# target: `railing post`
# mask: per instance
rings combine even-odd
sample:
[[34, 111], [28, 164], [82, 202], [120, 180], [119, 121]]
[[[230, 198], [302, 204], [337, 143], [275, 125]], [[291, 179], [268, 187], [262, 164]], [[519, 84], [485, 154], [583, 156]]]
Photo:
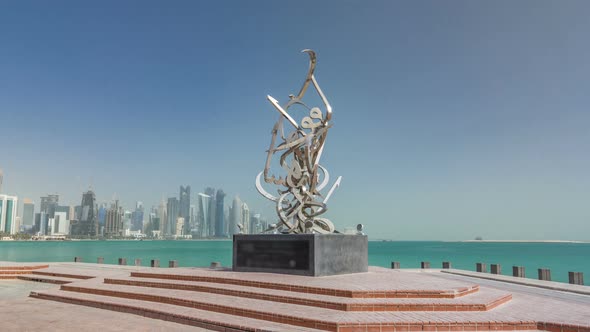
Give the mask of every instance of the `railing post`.
[[98, 257], [97, 260], [97, 264], [104, 264], [104, 257]]
[[160, 261], [155, 259], [152, 259], [151, 262], [150, 266], [153, 267], [160, 267]]
[[538, 279], [540, 280], [551, 281], [551, 274], [550, 269], [547, 269], [542, 268], [538, 269]]
[[142, 259], [136, 258], [134, 264], [135, 262], [135, 266], [141, 266], [141, 260]]
[[177, 268], [178, 266], [178, 261], [176, 260], [170, 260], [169, 263], [169, 268]]
[[584, 285], [583, 277], [583, 273], [581, 272], [568, 272], [569, 282], [570, 284], [583, 285]]
[[514, 277], [518, 277], [525, 278], [525, 267], [519, 266], [513, 266], [513, 275]]
[[442, 262], [442, 268], [445, 269], [451, 269], [452, 267], [451, 262]]
[[394, 269], [400, 269], [400, 262], [391, 262], [391, 268]]
[[426, 262], [425, 261], [421, 262], [421, 268], [424, 269], [429, 269], [430, 267], [430, 262]]
[[496, 274], [500, 275], [501, 273], [501, 265], [499, 264], [491, 264], [491, 272], [492, 274]]
[[127, 265], [127, 263], [126, 258], [119, 258], [118, 261], [118, 265]]
[[487, 272], [487, 267], [485, 263], [476, 263], [476, 272], [488, 273]]

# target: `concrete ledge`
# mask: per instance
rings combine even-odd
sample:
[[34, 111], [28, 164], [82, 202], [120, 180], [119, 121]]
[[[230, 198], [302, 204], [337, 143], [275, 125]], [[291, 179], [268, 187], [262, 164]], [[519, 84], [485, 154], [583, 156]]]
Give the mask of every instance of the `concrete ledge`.
[[490, 280], [510, 283], [559, 291], [581, 294], [586, 295], [590, 295], [590, 286], [576, 285], [558, 282], [548, 281], [501, 275], [497, 275], [463, 270], [450, 269], [448, 270], [440, 270], [440, 272], [445, 273]]

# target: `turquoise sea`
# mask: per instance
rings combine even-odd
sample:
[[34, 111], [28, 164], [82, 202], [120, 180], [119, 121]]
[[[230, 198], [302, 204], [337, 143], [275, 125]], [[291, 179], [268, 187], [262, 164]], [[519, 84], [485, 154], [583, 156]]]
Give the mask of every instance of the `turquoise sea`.
[[[590, 243], [513, 243], [473, 242], [429, 242], [407, 241], [383, 242], [369, 241], [369, 264], [376, 266], [390, 267], [392, 261], [399, 261], [402, 268], [420, 268], [420, 261], [430, 261], [432, 267], [440, 268], [443, 261], [450, 261], [453, 268], [475, 270], [476, 262], [485, 262], [488, 266], [494, 263], [501, 264], [503, 274], [511, 275], [513, 265], [525, 266], [527, 278], [537, 278], [537, 268], [550, 268], [553, 281], [568, 282], [568, 271], [583, 272], [587, 280], [590, 280]], [[62, 242], [0, 241], [0, 261], [37, 262], [49, 262], [72, 261], [75, 256], [81, 256], [84, 262], [94, 263], [98, 257], [104, 257], [106, 264], [116, 264], [119, 257], [126, 257], [128, 264], [133, 264], [135, 258], [140, 258], [143, 265], [149, 265], [151, 259], [159, 259], [162, 266], [166, 266], [169, 260], [178, 260], [180, 266], [207, 266], [213, 261], [219, 261], [225, 266], [231, 266], [232, 241], [146, 241], [68, 241]]]

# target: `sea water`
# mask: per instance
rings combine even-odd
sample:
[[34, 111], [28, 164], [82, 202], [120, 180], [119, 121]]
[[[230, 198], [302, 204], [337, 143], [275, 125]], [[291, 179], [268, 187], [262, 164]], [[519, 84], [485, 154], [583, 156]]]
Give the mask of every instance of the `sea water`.
[[[478, 242], [433, 242], [411, 241], [369, 241], [369, 264], [375, 266], [390, 267], [392, 261], [400, 262], [402, 268], [419, 268], [422, 261], [430, 262], [432, 268], [440, 268], [443, 261], [450, 261], [453, 268], [474, 271], [476, 262], [486, 263], [490, 272], [490, 264], [501, 264], [503, 275], [512, 275], [512, 266], [525, 266], [526, 277], [537, 279], [537, 268], [550, 268], [553, 281], [568, 282], [568, 271], [583, 272], [586, 284], [590, 284], [590, 243]], [[141, 259], [144, 266], [149, 266], [151, 259], [159, 259], [161, 266], [167, 266], [168, 260], [177, 260], [180, 266], [207, 266], [214, 261], [220, 262], [223, 266], [231, 266], [232, 241], [197, 241], [155, 241], [145, 240], [138, 241], [0, 241], [0, 261], [35, 262], [72, 262], [75, 256], [82, 257], [84, 262], [95, 263], [98, 257], [104, 257], [104, 264], [117, 264], [118, 258], [126, 258], [130, 265], [137, 258]]]

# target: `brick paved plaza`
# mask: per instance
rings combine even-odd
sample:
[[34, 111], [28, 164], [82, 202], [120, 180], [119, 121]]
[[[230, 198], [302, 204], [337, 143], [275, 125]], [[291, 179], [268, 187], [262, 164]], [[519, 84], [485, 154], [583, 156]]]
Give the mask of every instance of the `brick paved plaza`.
[[[323, 277], [308, 277], [262, 273], [239, 273], [221, 269], [195, 268], [158, 268], [78, 263], [22, 264], [3, 262], [0, 266], [3, 278], [16, 278], [14, 288], [30, 289], [30, 298], [4, 299], [2, 314], [20, 318], [11, 321], [10, 330], [35, 331], [51, 325], [60, 330], [70, 322], [85, 330], [98, 330], [101, 326], [99, 317], [109, 317], [111, 331], [126, 330], [193, 330], [197, 327], [221, 331], [425, 331], [534, 330], [590, 332], [590, 296], [584, 293], [589, 287], [546, 282], [543, 288], [478, 278], [468, 275], [443, 273], [439, 270], [394, 270], [371, 267], [368, 273]], [[40, 315], [28, 314], [27, 308], [43, 308], [44, 317], [52, 319], [43, 326], [30, 322]], [[89, 318], [87, 324], [78, 325], [85, 317]]]

